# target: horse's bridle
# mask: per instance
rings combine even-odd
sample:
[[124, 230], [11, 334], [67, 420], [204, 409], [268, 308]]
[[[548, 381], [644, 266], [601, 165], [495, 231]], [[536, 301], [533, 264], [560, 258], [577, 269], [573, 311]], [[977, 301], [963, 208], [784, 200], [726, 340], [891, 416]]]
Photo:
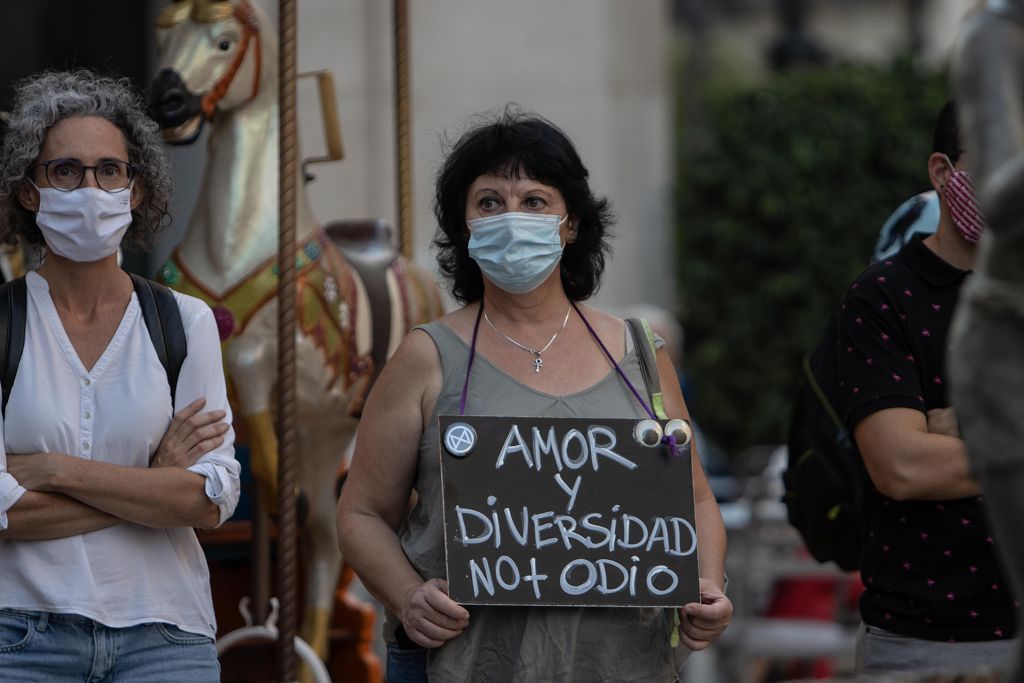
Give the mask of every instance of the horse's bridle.
[[240, 46], [228, 69], [202, 98], [201, 107], [203, 114], [207, 119], [211, 119], [218, 103], [228, 91], [244, 60], [251, 42], [255, 39], [255, 67], [250, 98], [255, 97], [258, 92], [261, 72], [261, 46], [258, 38], [259, 32], [259, 26], [254, 12], [248, 0], [239, 0], [234, 6], [232, 16], [242, 25], [242, 36]]

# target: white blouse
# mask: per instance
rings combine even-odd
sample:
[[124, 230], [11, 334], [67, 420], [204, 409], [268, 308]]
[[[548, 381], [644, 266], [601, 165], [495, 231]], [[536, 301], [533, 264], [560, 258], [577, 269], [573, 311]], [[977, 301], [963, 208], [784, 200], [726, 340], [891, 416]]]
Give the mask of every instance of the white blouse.
[[[90, 372], [85, 370], [64, 330], [44, 279], [32, 271], [27, 275], [28, 309], [25, 346], [0, 432], [0, 528], [7, 528], [7, 512], [26, 491], [6, 469], [6, 453], [57, 452], [125, 466], [147, 467], [173, 415], [167, 375], [155, 352], [134, 293], [113, 338]], [[80, 614], [111, 627], [125, 627], [148, 622], [167, 622], [187, 631], [213, 637], [216, 629], [206, 560], [192, 528], [155, 528], [125, 522], [103, 529], [62, 539], [33, 541], [0, 539], [0, 607]], [[204, 411], [224, 409], [231, 423], [216, 322], [208, 306], [195, 298], [175, 292], [189, 348], [177, 383], [175, 412], [202, 396], [207, 400]], [[234, 432], [229, 430], [221, 447], [201, 457], [189, 470], [205, 476], [205, 494], [220, 508], [220, 523], [232, 516], [239, 497], [239, 465], [233, 456]]]

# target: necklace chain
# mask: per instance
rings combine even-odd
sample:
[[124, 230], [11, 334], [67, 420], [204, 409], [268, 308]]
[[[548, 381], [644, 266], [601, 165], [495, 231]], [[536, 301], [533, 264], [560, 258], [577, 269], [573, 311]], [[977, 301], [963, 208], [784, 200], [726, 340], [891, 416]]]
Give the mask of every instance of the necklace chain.
[[561, 325], [543, 347], [539, 350], [523, 344], [499, 330], [493, 323], [488, 316], [486, 311], [483, 312], [483, 317], [490, 327], [509, 342], [519, 348], [526, 351], [534, 356], [533, 364], [535, 372], [539, 373], [543, 364], [542, 355], [553, 343], [557, 337], [565, 328], [572, 310], [572, 306], [570, 306], [566, 313]]

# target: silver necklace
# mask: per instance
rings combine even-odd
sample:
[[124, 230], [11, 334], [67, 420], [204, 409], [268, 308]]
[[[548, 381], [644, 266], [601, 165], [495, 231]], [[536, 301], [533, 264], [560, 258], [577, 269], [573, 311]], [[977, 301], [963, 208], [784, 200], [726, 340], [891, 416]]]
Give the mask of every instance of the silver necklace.
[[540, 373], [543, 363], [542, 354], [550, 347], [557, 337], [560, 332], [564, 330], [572, 310], [572, 306], [570, 306], [566, 314], [560, 327], [552, 336], [544, 346], [538, 350], [523, 344], [500, 331], [492, 322], [484, 310], [483, 317], [491, 328], [513, 345], [528, 352], [534, 356], [532, 363], [536, 373]]

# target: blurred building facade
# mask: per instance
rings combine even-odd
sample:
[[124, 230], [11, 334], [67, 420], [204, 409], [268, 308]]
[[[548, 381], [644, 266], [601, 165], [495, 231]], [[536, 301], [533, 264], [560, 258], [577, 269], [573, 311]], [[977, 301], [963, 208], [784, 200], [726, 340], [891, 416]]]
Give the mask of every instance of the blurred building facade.
[[[593, 190], [611, 197], [618, 219], [612, 257], [597, 303], [611, 307], [644, 301], [674, 309], [675, 275], [672, 203], [674, 141], [673, 97], [685, 104], [697, 79], [713, 71], [752, 79], [770, 74], [772, 49], [793, 38], [793, 29], [829, 60], [885, 60], [912, 49], [924, 60], [945, 60], [959, 23], [973, 0], [610, 0], [412, 0], [409, 5], [411, 75], [415, 256], [421, 263], [432, 264], [430, 245], [435, 225], [431, 210], [433, 179], [443, 157], [445, 140], [453, 140], [483, 113], [514, 103], [552, 119], [572, 137], [591, 172]], [[302, 0], [299, 4], [299, 71], [328, 68], [334, 72], [347, 157], [343, 162], [315, 167], [317, 179], [309, 188], [314, 213], [322, 222], [338, 218], [375, 217], [396, 221], [392, 3], [382, 0]], [[39, 68], [83, 64], [130, 72], [137, 82], [148, 80], [156, 66], [152, 37], [153, 20], [167, 0], [75, 3], [73, 10], [91, 18], [69, 23], [90, 28], [57, 35], [49, 21], [57, 14], [68, 14], [70, 6], [55, 0], [6, 0], [2, 9], [4, 85]], [[172, 150], [178, 178], [173, 222], [152, 256], [137, 259], [139, 270], [154, 270], [180, 237], [197, 192], [205, 150], [202, 144]], [[317, 96], [310, 80], [299, 87], [300, 130], [304, 153], [316, 154], [322, 147]], [[124, 44], [99, 35], [97, 26], [131, 36], [129, 48], [138, 58], [94, 57], [88, 46]], [[277, 11], [274, 0], [256, 0], [273, 17]], [[686, 54], [683, 70], [675, 71], [673, 57]], [[9, 87], [0, 104], [9, 104]]]
[[945, 63], [963, 17], [980, 0], [860, 0], [856, 2], [841, 0], [674, 0], [673, 9], [677, 21], [691, 36], [697, 34], [710, 59], [721, 69], [761, 76], [774, 67], [815, 60], [871, 62], [887, 61], [898, 55], [910, 54], [929, 63]]

